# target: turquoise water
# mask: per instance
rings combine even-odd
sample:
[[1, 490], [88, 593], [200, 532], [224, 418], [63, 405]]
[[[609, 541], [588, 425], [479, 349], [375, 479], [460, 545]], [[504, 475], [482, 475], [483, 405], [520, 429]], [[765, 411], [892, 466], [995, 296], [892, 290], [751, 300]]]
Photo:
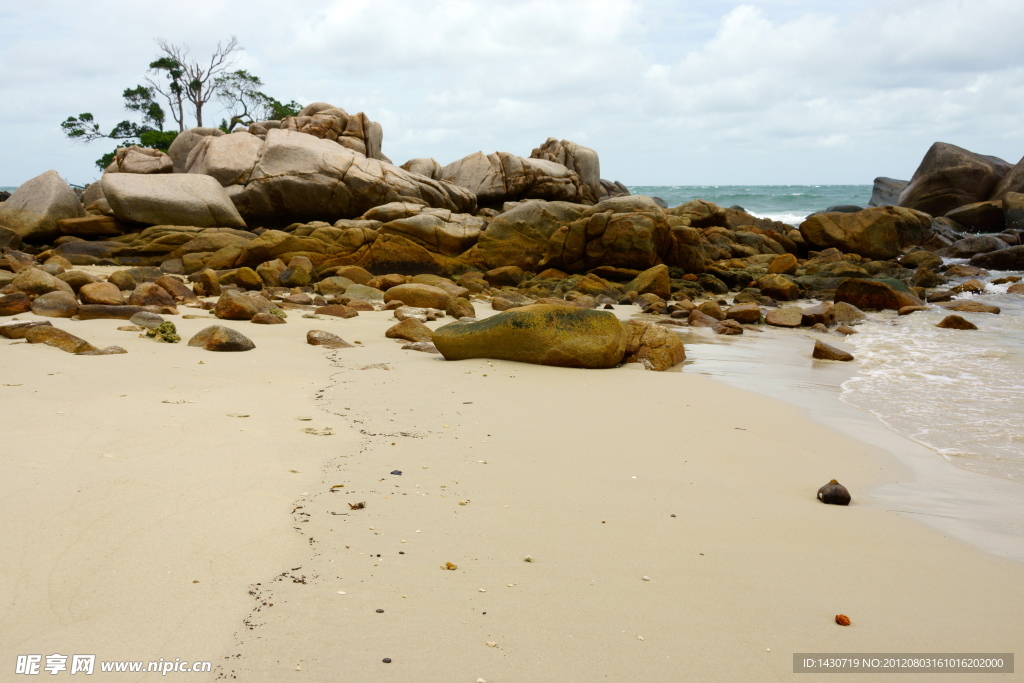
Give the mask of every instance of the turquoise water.
[[631, 193], [660, 197], [671, 207], [696, 199], [703, 199], [725, 207], [740, 206], [754, 215], [797, 225], [805, 219], [808, 214], [836, 205], [847, 204], [866, 206], [872, 193], [872, 185], [702, 185], [698, 186], [629, 186]]

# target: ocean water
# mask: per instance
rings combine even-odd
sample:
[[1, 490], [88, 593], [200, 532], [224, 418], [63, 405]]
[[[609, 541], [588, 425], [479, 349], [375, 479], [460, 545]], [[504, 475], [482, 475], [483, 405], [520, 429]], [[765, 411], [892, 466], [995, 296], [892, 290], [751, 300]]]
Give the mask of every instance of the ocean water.
[[629, 186], [631, 193], [660, 197], [671, 207], [696, 199], [702, 199], [725, 207], [740, 206], [755, 216], [764, 217], [798, 226], [809, 214], [836, 205], [857, 205], [866, 207], [872, 192], [872, 185], [776, 185], [768, 186], [746, 185], [707, 185], [703, 186]]

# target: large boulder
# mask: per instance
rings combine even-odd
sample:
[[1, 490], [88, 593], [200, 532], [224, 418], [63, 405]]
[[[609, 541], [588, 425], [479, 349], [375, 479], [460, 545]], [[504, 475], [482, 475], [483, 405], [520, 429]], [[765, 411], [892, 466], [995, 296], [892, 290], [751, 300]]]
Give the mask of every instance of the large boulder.
[[990, 270], [1010, 270], [1017, 271], [1024, 270], [1024, 246], [1019, 245], [1003, 249], [975, 255], [970, 260], [970, 265]]
[[40, 241], [53, 239], [61, 235], [57, 223], [62, 219], [83, 217], [85, 213], [77, 195], [55, 170], [50, 170], [21, 184], [6, 201], [0, 203], [0, 224], [14, 231], [24, 240]]
[[185, 172], [209, 175], [216, 179], [222, 186], [243, 185], [247, 182], [261, 154], [264, 143], [261, 139], [246, 132], [237, 132], [229, 135], [219, 136], [209, 136], [202, 138], [190, 152], [185, 165]]
[[136, 146], [117, 148], [112, 164], [106, 172], [132, 173], [141, 174], [170, 173], [174, 172], [174, 165], [172, 160], [167, 154], [160, 150]]
[[544, 159], [524, 158], [504, 152], [496, 152], [489, 155], [477, 152], [449, 164], [441, 169], [440, 178], [472, 192], [481, 206], [501, 206], [504, 202], [533, 198], [555, 201], [583, 202], [591, 191], [585, 188], [578, 175], [561, 164]]
[[850, 213], [833, 212], [810, 216], [799, 226], [800, 233], [809, 246], [816, 249], [836, 248], [847, 253], [853, 253], [873, 259], [884, 260], [899, 256], [905, 249], [922, 244], [931, 236], [931, 217], [918, 211], [894, 206], [883, 206]]
[[1024, 158], [1023, 158], [1007, 172], [998, 183], [988, 198], [992, 200], [999, 200], [1003, 199], [1010, 193], [1020, 193], [1024, 192]]
[[980, 155], [948, 143], [936, 142], [929, 149], [908, 185], [900, 195], [899, 205], [940, 217], [960, 206], [987, 200], [1001, 179], [1007, 174], [1011, 167], [1007, 162], [996, 157]]
[[440, 179], [441, 171], [441, 166], [434, 158], [416, 158], [408, 161], [401, 165], [401, 168], [412, 173], [419, 174], [435, 180]]
[[665, 327], [641, 320], [631, 320], [623, 323], [628, 336], [624, 358], [626, 363], [635, 362], [643, 363], [647, 369], [661, 371], [674, 367], [685, 360], [685, 348], [678, 334]]
[[600, 175], [600, 165], [598, 153], [592, 149], [567, 140], [558, 140], [554, 138], [548, 138], [542, 145], [531, 152], [531, 158], [543, 159], [557, 163], [576, 173], [583, 185], [581, 199], [583, 203], [596, 203], [604, 193], [602, 189]]
[[363, 113], [351, 115], [342, 108], [323, 102], [315, 102], [303, 108], [297, 116], [284, 118], [280, 124], [280, 129], [303, 133], [319, 138], [334, 141], [343, 146], [364, 155], [368, 158], [387, 161], [381, 151], [383, 132], [381, 125], [372, 121]]
[[172, 142], [167, 152], [172, 161], [175, 173], [184, 173], [189, 155], [194, 147], [206, 137], [216, 137], [223, 136], [224, 132], [217, 128], [199, 127], [186, 130], [178, 134]]
[[835, 293], [834, 301], [838, 303], [842, 302], [850, 304], [862, 310], [898, 310], [906, 306], [920, 306], [924, 303], [906, 287], [903, 282], [896, 280], [872, 280], [856, 278], [850, 278], [841, 282]]
[[312, 220], [333, 221], [360, 216], [373, 207], [393, 202], [409, 201], [461, 213], [474, 213], [477, 199], [466, 190], [446, 182], [433, 180], [404, 170], [387, 162], [370, 158], [330, 140], [283, 129], [273, 129], [268, 132], [260, 155], [245, 185], [231, 186], [231, 197], [241, 213], [248, 221], [264, 225], [281, 225]]
[[1007, 227], [1003, 207], [1002, 199], [973, 203], [962, 206], [948, 212], [945, 217], [957, 223], [969, 232], [978, 233], [996, 233], [1001, 232]]
[[628, 335], [624, 327], [612, 313], [568, 306], [537, 304], [505, 311], [481, 321], [449, 324], [436, 329], [433, 336], [434, 345], [448, 361], [472, 358], [489, 358], [574, 368], [609, 368], [619, 364], [624, 356]]
[[400, 235], [415, 243], [423, 246], [430, 251], [449, 256], [456, 256], [476, 244], [481, 233], [488, 225], [487, 219], [466, 214], [454, 214], [447, 210], [425, 208], [415, 215], [387, 222], [379, 229], [379, 233]]
[[909, 183], [909, 181], [895, 179], [884, 177], [876, 177], [873, 184], [872, 194], [868, 204], [871, 207], [894, 205], [898, 205], [900, 195]]
[[223, 187], [212, 177], [194, 174], [168, 174], [146, 175], [117, 173], [104, 175], [102, 182], [103, 192], [115, 215], [119, 219], [154, 225], [173, 225], [207, 227], [227, 227], [244, 228], [245, 224]]
[[498, 267], [514, 265], [531, 272], [546, 254], [550, 237], [563, 226], [583, 217], [586, 207], [568, 202], [528, 201], [518, 205], [492, 219], [486, 230], [480, 236], [478, 242], [468, 258], [486, 270]]

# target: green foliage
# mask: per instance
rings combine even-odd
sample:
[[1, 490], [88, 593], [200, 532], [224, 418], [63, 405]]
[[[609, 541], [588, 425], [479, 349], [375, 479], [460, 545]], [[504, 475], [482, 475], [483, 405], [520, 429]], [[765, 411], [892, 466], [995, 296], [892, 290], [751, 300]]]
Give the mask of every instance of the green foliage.
[[302, 106], [294, 101], [285, 104], [259, 90], [263, 85], [261, 79], [244, 70], [238, 70], [219, 77], [215, 80], [216, 95], [218, 99], [232, 115], [230, 121], [222, 121], [221, 128], [229, 133], [237, 124], [249, 125], [256, 121], [265, 120], [279, 120], [289, 116], [297, 115]]
[[141, 146], [151, 148], [158, 149], [166, 152], [171, 144], [178, 135], [178, 131], [147, 130], [143, 132], [139, 135]]
[[293, 100], [285, 105], [276, 99], [269, 97], [267, 99], [268, 114], [266, 117], [267, 120], [281, 120], [289, 116], [297, 116], [303, 107], [302, 105]]

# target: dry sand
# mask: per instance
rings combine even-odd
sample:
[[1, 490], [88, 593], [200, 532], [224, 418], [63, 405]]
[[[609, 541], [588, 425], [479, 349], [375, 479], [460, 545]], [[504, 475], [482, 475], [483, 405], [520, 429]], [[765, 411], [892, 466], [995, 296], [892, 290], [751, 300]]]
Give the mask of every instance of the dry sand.
[[[813, 422], [798, 408], [690, 373], [651, 373], [635, 365], [604, 371], [583, 371], [482, 360], [447, 362], [438, 356], [406, 350], [382, 334], [394, 321], [387, 312], [363, 313], [356, 319], [303, 319], [294, 311], [285, 326], [227, 322], [256, 341], [255, 351], [231, 354], [163, 344], [115, 329], [126, 321], [51, 321], [100, 347], [121, 344], [129, 354], [80, 358], [45, 346], [0, 340], [0, 422], [4, 441], [0, 487], [5, 513], [0, 545], [0, 587], [7, 598], [0, 624], [0, 662], [12, 672], [16, 654], [96, 654], [99, 660], [211, 660], [214, 674], [176, 674], [192, 680], [289, 681], [575, 681], [790, 680], [793, 652], [1013, 652], [1024, 640], [1024, 565], [988, 555], [934, 529], [859, 502], [874, 485], [906, 478], [908, 472], [886, 453]], [[821, 505], [813, 494], [832, 477], [844, 482], [855, 496], [849, 508]], [[304, 343], [307, 329], [331, 330], [362, 347], [330, 351]], [[184, 340], [213, 320], [174, 319]], [[883, 680], [886, 676], [832, 675], [827, 680]], [[147, 680], [153, 674], [108, 674], [110, 680]], [[833, 623], [838, 612], [851, 616], [849, 628]]]

